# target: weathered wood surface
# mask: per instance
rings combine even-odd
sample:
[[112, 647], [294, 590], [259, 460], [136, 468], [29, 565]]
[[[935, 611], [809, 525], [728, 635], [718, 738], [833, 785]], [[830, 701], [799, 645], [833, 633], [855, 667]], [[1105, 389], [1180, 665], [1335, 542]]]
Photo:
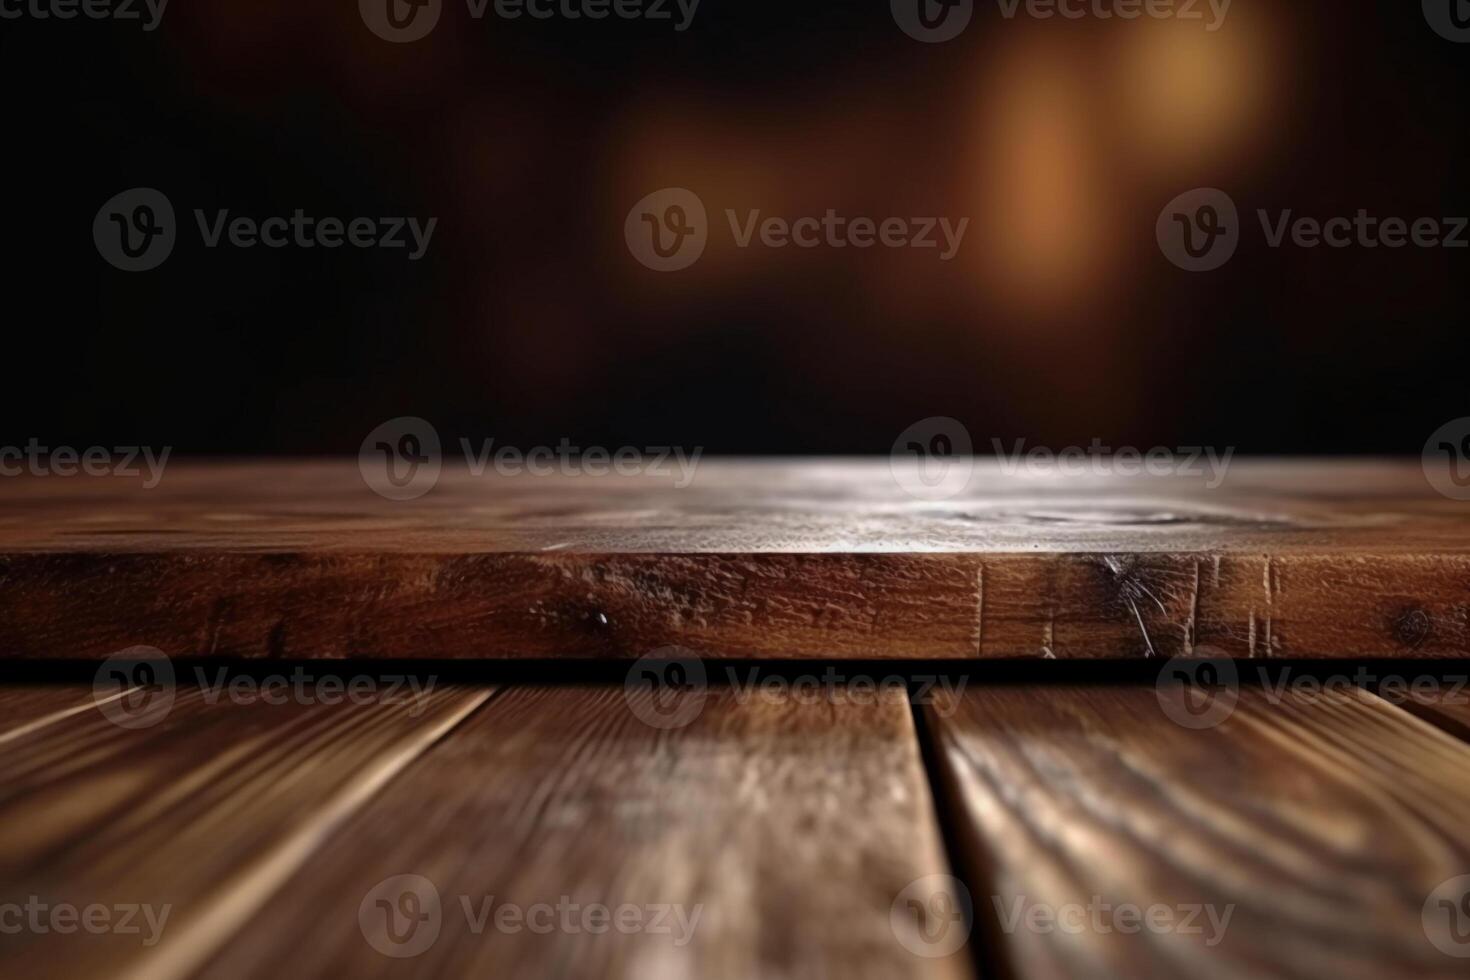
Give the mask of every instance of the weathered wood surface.
[[123, 478], [6, 478], [0, 490], [0, 657], [95, 659], [138, 644], [173, 655], [269, 657], [632, 658], [673, 646], [707, 657], [1081, 658], [1225, 654], [1243, 657], [1470, 656], [1470, 505], [1436, 495], [1415, 461], [1265, 464], [1236, 460], [1219, 488], [1197, 478], [1011, 476], [982, 463], [962, 495], [937, 503], [907, 497], [884, 463], [701, 463], [687, 488], [665, 477], [476, 476], [447, 466], [436, 487], [416, 501], [388, 501], [367, 487], [354, 460], [267, 463], [173, 463], [153, 490]]
[[[145, 727], [123, 728], [96, 708], [66, 717], [7, 742], [0, 753], [0, 938], [0, 975], [12, 977], [107, 977], [161, 980], [188, 976], [293, 873], [302, 860], [364, 801], [487, 697], [490, 691], [440, 688], [411, 703], [351, 703], [337, 690], [304, 699], [292, 697], [285, 704], [211, 702], [200, 687], [179, 687], [173, 701], [138, 702], [119, 718], [152, 721]], [[103, 924], [106, 931], [89, 931], [80, 916], [92, 908], [93, 925]], [[90, 686], [72, 690], [73, 699], [91, 699]]]
[[[972, 974], [968, 948], [933, 956], [914, 954], [900, 940], [893, 907], [913, 881], [948, 872], [906, 696], [897, 692], [813, 699], [752, 691], [639, 691], [629, 701], [622, 687], [511, 688], [453, 732], [340, 829], [208, 965], [203, 974], [215, 980], [267, 976], [442, 977], [541, 976], [653, 978], [964, 977]], [[593, 909], [629, 909], [619, 930]], [[406, 915], [416, 908], [423, 918], [414, 930]]]
[[[1001, 974], [1032, 980], [1061, 977], [1286, 977], [1393, 978], [1464, 977], [1465, 961], [1442, 952], [1428, 937], [1446, 911], [1430, 901], [1442, 883], [1470, 873], [1470, 747], [1362, 691], [1273, 695], [1248, 686], [1217, 727], [1188, 728], [1171, 721], [1154, 690], [1146, 687], [1021, 687], [972, 688], [956, 698], [940, 693], [925, 715], [936, 739], [941, 794], [956, 819], [958, 844], [975, 898], [980, 941]], [[1452, 897], [1461, 930], [1470, 930], [1470, 898]], [[1115, 917], [1124, 904], [1153, 912], [1154, 929], [1132, 912]], [[1198, 697], [1200, 692], [1174, 691], [1165, 697]], [[1436, 933], [1455, 949], [1453, 933]]]

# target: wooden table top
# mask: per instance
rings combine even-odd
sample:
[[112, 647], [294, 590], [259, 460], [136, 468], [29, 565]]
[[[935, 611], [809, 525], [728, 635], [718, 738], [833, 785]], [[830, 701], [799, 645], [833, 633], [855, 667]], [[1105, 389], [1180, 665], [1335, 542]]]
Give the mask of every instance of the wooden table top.
[[156, 487], [120, 477], [8, 477], [0, 482], [0, 656], [96, 658], [139, 644], [181, 656], [544, 658], [632, 658], [671, 648], [709, 657], [1038, 658], [1232, 655], [1245, 657], [1462, 656], [1470, 652], [1470, 504], [1441, 496], [1428, 485], [1418, 461], [1232, 461], [1219, 487], [1205, 476], [1135, 477], [1004, 472], [999, 462], [978, 461], [965, 491], [944, 501], [917, 499], [902, 489], [886, 461], [700, 461], [687, 487], [666, 476], [476, 476], [447, 464], [432, 490], [414, 500], [390, 500], [373, 491], [352, 459], [257, 462], [172, 462]]

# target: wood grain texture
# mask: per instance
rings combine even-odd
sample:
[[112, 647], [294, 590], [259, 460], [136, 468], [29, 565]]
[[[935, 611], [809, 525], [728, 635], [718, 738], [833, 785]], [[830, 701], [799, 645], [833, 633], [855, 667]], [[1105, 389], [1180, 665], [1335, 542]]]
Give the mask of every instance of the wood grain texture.
[[1464, 741], [1470, 744], [1470, 678], [1463, 673], [1431, 678], [1406, 678], [1402, 681], [1377, 688], [1378, 693], [1386, 699]]
[[[203, 971], [212, 980], [279, 975], [376, 977], [523, 976], [682, 978], [958, 977], [970, 974], [967, 950], [940, 959], [914, 955], [899, 943], [890, 920], [891, 905], [913, 879], [947, 871], [909, 710], [902, 691], [853, 703], [815, 703], [754, 693], [743, 705], [728, 687], [665, 702], [661, 717], [688, 723], [678, 728], [651, 727], [638, 714], [654, 705], [647, 693], [627, 701], [621, 687], [510, 688], [442, 742], [337, 832]], [[508, 918], [505, 930], [494, 925], [504, 906], [519, 907], [531, 922], [533, 906], [564, 901], [611, 908], [681, 906], [692, 930], [674, 934], [561, 927], [538, 934]], [[386, 913], [375, 906], [378, 883], [401, 874], [426, 878], [438, 899], [437, 936], [402, 959], [384, 955], [368, 944], [368, 931], [385, 943]], [[387, 908], [400, 908], [396, 884]]]
[[[1153, 689], [1133, 687], [1029, 687], [972, 689], [956, 699], [942, 693], [926, 715], [938, 747], [941, 785], [954, 810], [985, 940], [1003, 974], [1023, 978], [1181, 976], [1208, 978], [1291, 977], [1464, 977], [1464, 959], [1453, 959], [1431, 945], [1421, 921], [1421, 908], [1441, 882], [1470, 872], [1470, 748], [1364, 691], [1285, 696], [1272, 705], [1260, 689], [1243, 689], [1233, 713], [1219, 727], [1191, 730], [1168, 720]], [[1033, 909], [1098, 908], [1167, 906], [1154, 921], [1182, 926], [1189, 906], [1214, 907], [1218, 929], [1204, 910], [1192, 922], [1201, 932], [1140, 930], [1138, 919], [1115, 920], [1111, 911], [1067, 913], [1068, 930], [1053, 925]]]
[[[366, 798], [490, 694], [442, 687], [415, 704], [211, 703], [200, 688], [180, 688], [170, 709], [149, 727], [131, 730], [116, 726], [96, 710], [73, 715], [7, 743], [0, 755], [0, 909], [20, 907], [24, 922], [7, 911], [0, 940], [0, 975], [20, 977], [112, 977], [160, 980], [186, 976], [291, 874], [307, 854]], [[81, 909], [107, 909], [105, 922], [135, 931], [90, 932], [77, 924]], [[57, 907], [70, 907], [69, 920], [51, 918]]]
[[41, 728], [77, 714], [95, 710], [95, 703], [92, 689], [74, 684], [39, 684], [0, 685], [0, 744], [21, 738]]
[[673, 646], [711, 658], [1077, 658], [1222, 654], [1245, 657], [1452, 657], [1470, 655], [1470, 507], [1434, 494], [1415, 462], [1259, 464], [1236, 460], [1219, 488], [1191, 478], [1011, 476], [981, 464], [964, 495], [937, 504], [907, 497], [882, 463], [701, 463], [687, 488], [660, 477], [476, 477], [448, 467], [433, 490], [415, 501], [393, 502], [371, 492], [352, 461], [174, 464], [154, 490], [120, 479], [13, 478], [0, 484], [0, 657], [97, 658], [139, 644], [174, 655], [266, 657], [633, 658]]

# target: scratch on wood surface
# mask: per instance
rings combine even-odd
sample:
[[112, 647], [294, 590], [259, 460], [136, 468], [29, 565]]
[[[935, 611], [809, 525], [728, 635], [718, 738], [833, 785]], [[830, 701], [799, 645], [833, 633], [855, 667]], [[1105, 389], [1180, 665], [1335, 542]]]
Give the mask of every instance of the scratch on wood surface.
[[984, 618], [984, 562], [977, 562], [975, 583], [977, 598], [975, 636], [975, 653], [977, 658], [983, 656]]
[[1161, 601], [1134, 571], [1135, 558], [1123, 559], [1113, 556], [1104, 557], [1104, 563], [1115, 579], [1118, 596], [1132, 613], [1140, 629], [1145, 645], [1145, 656], [1150, 658], [1155, 656], [1155, 650], [1139, 608], [1137, 599], [1144, 597], [1150, 599], [1157, 605], [1161, 612], [1167, 613], [1167, 609]]
[[1184, 655], [1191, 655], [1195, 647], [1200, 586], [1200, 569], [1199, 562], [1197, 558], [1193, 563], [1193, 577], [1191, 589], [1189, 613], [1184, 632]]
[[1273, 653], [1272, 623], [1274, 572], [1274, 563], [1272, 557], [1267, 555], [1264, 573], [1265, 600], [1266, 602], [1264, 632], [1264, 655], [1269, 658]]

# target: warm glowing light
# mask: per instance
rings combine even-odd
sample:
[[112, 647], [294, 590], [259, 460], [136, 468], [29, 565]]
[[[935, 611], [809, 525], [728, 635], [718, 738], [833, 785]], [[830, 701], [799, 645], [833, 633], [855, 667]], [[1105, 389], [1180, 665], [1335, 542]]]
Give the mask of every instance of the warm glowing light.
[[1101, 261], [1109, 197], [1107, 179], [1100, 166], [1104, 152], [1093, 116], [1088, 80], [1069, 46], [1046, 37], [1013, 48], [984, 85], [980, 180], [979, 228], [987, 244], [979, 257], [988, 276], [994, 276], [996, 292], [1026, 306], [1054, 307], [1075, 301], [1094, 281]]
[[1243, 12], [1226, 27], [1212, 33], [1195, 24], [1175, 20], [1140, 22], [1122, 36], [1117, 47], [1117, 106], [1120, 131], [1145, 166], [1193, 165], [1239, 149], [1253, 131], [1258, 130], [1267, 86], [1269, 59], [1264, 56], [1266, 37], [1262, 25], [1245, 21]]

